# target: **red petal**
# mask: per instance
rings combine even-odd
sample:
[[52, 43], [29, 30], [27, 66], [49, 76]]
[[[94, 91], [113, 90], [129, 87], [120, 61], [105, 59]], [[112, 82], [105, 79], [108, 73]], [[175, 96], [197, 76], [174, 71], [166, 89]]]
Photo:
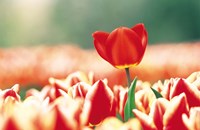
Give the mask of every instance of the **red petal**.
[[3, 97], [5, 99], [10, 96], [12, 97], [17, 101], [21, 100], [20, 99], [20, 96], [18, 94], [19, 89], [19, 85], [17, 84], [15, 85], [10, 89], [3, 90], [1, 94], [0, 93], [0, 97]]
[[58, 130], [64, 130], [73, 129], [77, 127], [73, 125], [75, 124], [74, 123], [70, 123], [65, 114], [62, 110], [63, 109], [59, 108], [59, 106], [55, 106], [54, 111], [55, 109], [55, 115], [56, 113], [55, 118], [55, 128], [53, 129]]
[[118, 111], [122, 118], [123, 120], [124, 118], [124, 109], [127, 98], [127, 96], [128, 90], [125, 88], [121, 86], [116, 86], [118, 85], [114, 86], [114, 93], [117, 106], [116, 106]]
[[107, 45], [107, 54], [109, 58], [109, 62], [113, 65], [116, 66], [122, 66], [138, 64], [141, 60], [143, 56], [143, 50], [141, 40], [139, 36], [132, 30], [128, 28], [124, 27], [120, 27], [111, 32], [107, 39], [106, 43]]
[[111, 109], [112, 109], [112, 105], [114, 100], [114, 95], [109, 87], [105, 85], [103, 81], [99, 80], [101, 81], [97, 81], [89, 90], [85, 98], [85, 102], [91, 102], [91, 108], [87, 108], [90, 110], [89, 115], [89, 123], [95, 125], [99, 123], [105, 118], [110, 115]]
[[184, 124], [187, 128], [189, 130], [189, 129], [194, 130], [199, 130], [200, 128], [200, 107], [194, 107], [190, 109], [189, 118], [188, 115], [184, 114], [182, 115], [182, 119]]
[[167, 107], [167, 106], [169, 102], [169, 101], [163, 98], [159, 98], [159, 99], [155, 101], [151, 108], [150, 114], [148, 114], [152, 117], [157, 128], [159, 130], [163, 129], [163, 116]]
[[90, 85], [85, 83], [86, 82], [79, 82], [81, 83], [77, 83], [77, 84], [73, 86], [73, 91], [72, 89], [73, 93], [72, 91], [73, 97], [74, 98], [80, 97], [85, 98], [86, 95], [88, 91], [91, 86]]
[[172, 130], [184, 130], [186, 129], [184, 125], [182, 120], [182, 116], [184, 113], [188, 115], [188, 106], [186, 98], [186, 95], [183, 93], [178, 96], [174, 97], [170, 102], [169, 106], [167, 108], [163, 117], [163, 122], [165, 129]]
[[146, 30], [144, 24], [140, 23], [138, 25], [137, 23], [134, 27], [130, 28], [137, 33], [140, 37], [142, 40], [142, 45], [145, 50], [148, 40], [148, 35]]
[[191, 84], [186, 80], [182, 79], [178, 79], [175, 83], [171, 90], [170, 97], [170, 98], [174, 98], [172, 97], [182, 94], [180, 93], [185, 93], [185, 95], [186, 95], [189, 106], [189, 107], [200, 106], [200, 91], [195, 87], [197, 86], [194, 86]]
[[140, 122], [144, 130], [157, 130], [152, 118], [148, 115], [147, 115], [144, 113], [136, 109], [134, 109], [132, 110], [134, 114]]
[[9, 117], [5, 123], [4, 122], [3, 130], [20, 130], [19, 126], [18, 126], [17, 122], [14, 118], [10, 117], [10, 119]]
[[92, 34], [92, 35], [94, 39], [94, 45], [97, 51], [101, 57], [107, 61], [108, 61], [108, 59], [106, 49], [106, 41], [109, 35], [109, 33], [105, 32], [97, 31]]

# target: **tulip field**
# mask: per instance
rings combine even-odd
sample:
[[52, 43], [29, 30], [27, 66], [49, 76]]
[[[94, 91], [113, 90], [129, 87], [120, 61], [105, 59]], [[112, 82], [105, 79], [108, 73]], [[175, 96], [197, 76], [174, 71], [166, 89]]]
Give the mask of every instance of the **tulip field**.
[[[31, 54], [22, 49], [18, 52], [23, 52], [26, 60], [24, 60], [16, 56], [13, 51], [2, 51], [0, 62], [0, 66], [13, 73], [6, 73], [2, 70], [0, 70], [3, 76], [0, 77], [2, 84], [0, 88], [0, 130], [94, 130], [186, 130], [200, 130], [200, 71], [199, 67], [189, 63], [191, 70], [185, 67], [185, 73], [177, 67], [171, 62], [167, 62], [172, 70], [166, 71], [168, 66], [162, 67], [159, 71], [156, 67], [152, 68], [143, 66], [138, 70], [133, 70], [132, 68], [139, 66], [145, 54], [148, 41], [148, 34], [144, 24], [140, 23], [130, 28], [126, 27], [120, 27], [115, 29], [110, 33], [101, 31], [97, 31], [92, 34], [94, 41], [94, 46], [99, 56], [96, 61], [101, 61], [100, 57], [108, 63], [100, 62], [91, 62], [93, 51], [88, 50], [87, 56], [83, 51], [69, 53], [75, 58], [61, 58], [65, 54], [58, 50], [60, 59], [53, 54], [51, 48], [44, 52], [47, 55], [41, 55], [36, 48]], [[40, 84], [41, 89], [29, 88], [25, 93], [25, 97], [20, 96], [21, 90], [29, 83], [36, 83]], [[51, 56], [51, 66], [47, 63], [50, 54]], [[66, 74], [66, 76], [60, 75], [56, 75], [57, 70], [61, 74]], [[151, 60], [147, 59], [145, 62], [146, 66]], [[178, 74], [183, 77], [176, 77], [172, 74]], [[165, 64], [159, 59], [159, 65]], [[83, 58], [80, 60], [75, 60], [78, 53], [78, 59]], [[22, 63], [15, 62], [16, 58]], [[180, 65], [183, 66], [182, 62], [176, 62]], [[144, 78], [153, 80], [145, 81]], [[197, 52], [194, 57], [200, 55]], [[105, 64], [111, 64], [108, 68]], [[161, 79], [155, 81], [155, 77]], [[66, 70], [61, 68], [66, 66]], [[7, 87], [12, 83], [12, 87]], [[12, 67], [5, 66], [9, 64]], [[140, 72], [132, 74], [135, 71]], [[36, 58], [34, 54], [38, 54]]]
[[[125, 122], [123, 121], [124, 117], [124, 108], [127, 97], [127, 87], [116, 85], [111, 89], [107, 84], [107, 79], [95, 81], [90, 78], [86, 75], [80, 72], [71, 73], [66, 79], [61, 80], [52, 78], [49, 79], [49, 84], [43, 87], [40, 91], [35, 89], [31, 89], [26, 92], [26, 98], [22, 100], [19, 94], [20, 86], [17, 84], [10, 88], [0, 91], [0, 129], [5, 130], [50, 130], [63, 130], [94, 129], [101, 130], [108, 129], [112, 130], [121, 129], [129, 129], [138, 130], [142, 129], [147, 130], [155, 130], [168, 129], [172, 130], [176, 129], [187, 130], [198, 130], [200, 127], [200, 80], [200, 72], [195, 72], [185, 79], [179, 78], [172, 78], [163, 82], [159, 81], [152, 85], [149, 83], [138, 80], [135, 91], [135, 101], [137, 109], [132, 110], [136, 118], [132, 118]], [[157, 98], [151, 90], [150, 87], [152, 87], [162, 94], [163, 98]], [[116, 116], [117, 114], [122, 118], [121, 120]]]

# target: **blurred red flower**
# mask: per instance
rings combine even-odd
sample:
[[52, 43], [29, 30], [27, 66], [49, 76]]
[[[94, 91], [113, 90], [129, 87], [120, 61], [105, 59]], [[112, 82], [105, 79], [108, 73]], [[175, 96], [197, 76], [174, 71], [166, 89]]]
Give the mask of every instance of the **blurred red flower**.
[[107, 117], [110, 116], [115, 116], [115, 109], [113, 105], [114, 105], [114, 95], [111, 89], [101, 80], [99, 80], [89, 89], [85, 97], [84, 107], [83, 109], [88, 111], [89, 119], [89, 123], [93, 125], [97, 125], [98, 124]]

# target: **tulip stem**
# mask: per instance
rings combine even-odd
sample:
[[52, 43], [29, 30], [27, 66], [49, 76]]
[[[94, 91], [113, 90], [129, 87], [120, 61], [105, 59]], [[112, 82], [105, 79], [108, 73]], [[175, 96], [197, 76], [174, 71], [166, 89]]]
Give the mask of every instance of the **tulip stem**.
[[128, 85], [129, 88], [131, 84], [131, 78], [129, 68], [125, 68], [126, 74]]

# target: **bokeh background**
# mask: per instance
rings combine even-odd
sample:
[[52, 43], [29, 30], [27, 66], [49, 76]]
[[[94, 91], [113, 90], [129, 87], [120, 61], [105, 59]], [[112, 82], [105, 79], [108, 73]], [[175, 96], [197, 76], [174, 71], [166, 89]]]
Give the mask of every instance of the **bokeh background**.
[[196, 41], [200, 39], [200, 0], [0, 0], [0, 47], [27, 46], [42, 44], [48, 45], [64, 43], [65, 44], [77, 44], [84, 48], [91, 48], [93, 47], [91, 34], [97, 30], [111, 31], [115, 28], [121, 26], [126, 26], [131, 27], [135, 24], [141, 22], [145, 24], [149, 34], [149, 44], [162, 43], [168, 42], [173, 43], [191, 41]]

